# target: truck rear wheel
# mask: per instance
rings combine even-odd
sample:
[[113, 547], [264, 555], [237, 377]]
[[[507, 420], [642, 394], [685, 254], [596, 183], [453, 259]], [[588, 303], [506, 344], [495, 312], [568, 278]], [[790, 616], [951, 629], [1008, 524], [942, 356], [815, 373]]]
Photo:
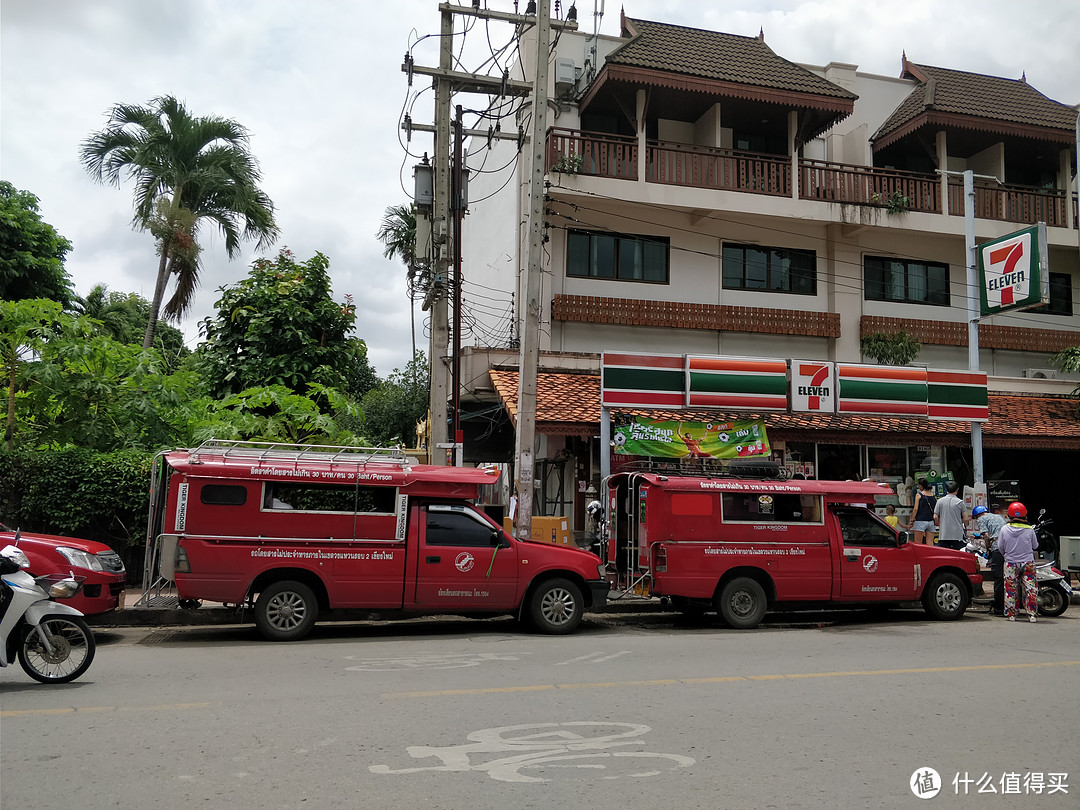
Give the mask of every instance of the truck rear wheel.
[[561, 578], [554, 578], [541, 583], [531, 595], [529, 603], [529, 617], [533, 626], [537, 631], [547, 634], [567, 634], [575, 630], [581, 622], [584, 610], [584, 604], [581, 590], [571, 581]]
[[957, 575], [949, 572], [942, 572], [932, 577], [922, 595], [922, 603], [925, 611], [933, 618], [939, 620], [955, 620], [961, 618], [966, 610], [969, 599], [967, 590], [963, 583]]
[[267, 587], [260, 594], [255, 605], [255, 616], [256, 626], [265, 638], [275, 641], [288, 641], [299, 640], [308, 634], [314, 625], [318, 615], [318, 603], [313, 591], [310, 587], [298, 581], [282, 580]]
[[763, 620], [767, 607], [767, 598], [763, 587], [755, 580], [749, 577], [737, 577], [724, 586], [717, 601], [717, 610], [726, 623], [735, 629], [749, 629], [757, 626]]

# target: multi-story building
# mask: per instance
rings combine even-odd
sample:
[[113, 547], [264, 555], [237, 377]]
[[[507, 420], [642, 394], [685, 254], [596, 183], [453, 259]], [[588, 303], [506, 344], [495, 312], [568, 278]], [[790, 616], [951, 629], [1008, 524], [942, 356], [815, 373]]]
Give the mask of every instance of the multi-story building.
[[[969, 306], [962, 171], [975, 173], [975, 233], [982, 242], [1039, 222], [1047, 223], [1050, 304], [991, 317], [979, 323], [979, 365], [988, 375], [990, 418], [982, 430], [986, 477], [1016, 479], [1030, 507], [1058, 508], [1059, 527], [1080, 534], [1064, 509], [1080, 481], [1080, 419], [1072, 393], [1079, 377], [1060, 373], [1049, 361], [1056, 352], [1080, 344], [1080, 274], [1075, 147], [1077, 109], [1047, 98], [1027, 83], [903, 59], [899, 77], [868, 75], [849, 64], [798, 65], [773, 52], [764, 40], [623, 17], [619, 39], [562, 33], [554, 56], [547, 140], [547, 224], [537, 421], [540, 494], [537, 513], [574, 513], [581, 529], [582, 502], [599, 483], [600, 425], [600, 351], [618, 351], [874, 362], [860, 350], [865, 334], [907, 331], [923, 345], [914, 363], [942, 369], [967, 369]], [[912, 418], [760, 413], [777, 453], [800, 461], [819, 477], [854, 478], [883, 470], [902, 480], [930, 468], [949, 469], [962, 481], [972, 480], [972, 442], [968, 424]], [[464, 277], [494, 295], [519, 296], [520, 270], [526, 265], [528, 148], [511, 183], [469, 213], [463, 239]], [[465, 417], [467, 458], [508, 459], [517, 397], [517, 352], [509, 345], [472, 348], [466, 355], [464, 400], [480, 418]], [[747, 418], [745, 413], [698, 413], [703, 420]], [[472, 198], [495, 193], [474, 175]], [[483, 327], [491, 333], [504, 326], [491, 319]]]

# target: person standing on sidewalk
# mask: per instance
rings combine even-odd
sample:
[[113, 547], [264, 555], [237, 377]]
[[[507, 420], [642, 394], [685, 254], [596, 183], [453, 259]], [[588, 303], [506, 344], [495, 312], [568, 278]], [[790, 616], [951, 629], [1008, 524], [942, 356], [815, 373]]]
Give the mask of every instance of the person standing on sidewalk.
[[935, 525], [934, 520], [934, 511], [936, 500], [926, 479], [921, 477], [918, 481], [918, 491], [915, 496], [910, 518], [906, 528], [914, 528], [914, 543], [933, 545]]
[[1009, 522], [999, 530], [998, 547], [1004, 558], [1004, 612], [1009, 621], [1015, 622], [1017, 592], [1018, 586], [1024, 589], [1029, 622], [1036, 623], [1037, 593], [1035, 566], [1035, 551], [1038, 547], [1038, 537], [1028, 523], [1026, 506], [1019, 502], [1013, 502], [1007, 508]]
[[937, 502], [934, 508], [934, 520], [939, 530], [938, 544], [943, 547], [958, 550], [963, 549], [965, 544], [965, 534], [963, 518], [963, 503], [956, 494], [959, 485], [954, 481], [949, 481], [946, 486], [947, 494]]

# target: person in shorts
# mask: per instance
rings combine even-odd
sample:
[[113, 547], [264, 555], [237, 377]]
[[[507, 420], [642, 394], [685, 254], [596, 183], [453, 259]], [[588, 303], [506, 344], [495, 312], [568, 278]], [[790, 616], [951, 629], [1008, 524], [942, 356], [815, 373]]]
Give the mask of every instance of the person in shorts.
[[918, 491], [915, 496], [911, 516], [906, 528], [913, 529], [915, 543], [932, 545], [936, 529], [936, 524], [934, 518], [934, 509], [936, 505], [936, 498], [926, 479], [921, 477], [918, 481]]

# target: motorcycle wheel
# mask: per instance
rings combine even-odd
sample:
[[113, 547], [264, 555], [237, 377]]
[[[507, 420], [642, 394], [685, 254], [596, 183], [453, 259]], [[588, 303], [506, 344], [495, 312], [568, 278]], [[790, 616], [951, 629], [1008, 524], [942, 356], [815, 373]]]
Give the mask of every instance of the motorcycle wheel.
[[52, 648], [52, 653], [46, 648], [34, 627], [29, 628], [18, 650], [19, 663], [30, 677], [40, 682], [57, 684], [72, 681], [84, 673], [92, 663], [96, 649], [96, 642], [93, 633], [82, 618], [74, 616], [48, 616], [41, 621], [40, 628], [45, 633]]
[[1060, 589], [1053, 587], [1042, 587], [1038, 589], [1037, 600], [1037, 606], [1039, 615], [1050, 617], [1060, 616], [1067, 610], [1069, 602], [1065, 595]]

